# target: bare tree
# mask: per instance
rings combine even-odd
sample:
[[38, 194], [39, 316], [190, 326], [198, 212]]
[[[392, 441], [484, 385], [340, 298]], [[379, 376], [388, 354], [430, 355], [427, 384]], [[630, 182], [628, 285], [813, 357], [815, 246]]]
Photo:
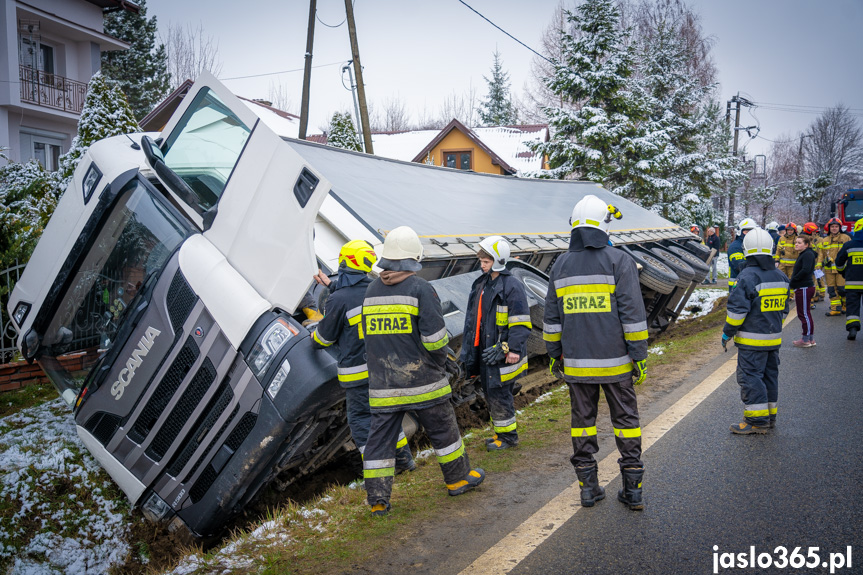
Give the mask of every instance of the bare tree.
[[167, 38], [163, 40], [167, 51], [168, 70], [171, 75], [171, 88], [175, 89], [187, 79], [194, 79], [204, 70], [208, 71], [214, 75], [218, 75], [221, 71], [222, 63], [219, 57], [218, 41], [214, 40], [211, 36], [205, 35], [202, 24], [195, 28], [190, 24], [183, 25], [170, 23], [168, 27]]
[[370, 107], [370, 118], [371, 130], [374, 132], [391, 132], [404, 131], [412, 129], [410, 118], [406, 103], [398, 95], [384, 100], [380, 108], [376, 106]]
[[290, 95], [290, 92], [285, 84], [271, 82], [269, 86], [267, 100], [272, 103], [273, 107], [286, 112], [290, 112], [294, 107], [293, 101]]
[[[565, 107], [566, 103], [562, 95], [555, 94], [547, 87], [546, 80], [554, 74], [554, 64], [548, 60], [560, 60], [562, 56], [561, 33], [568, 24], [565, 13], [567, 9], [564, 0], [560, 0], [555, 10], [551, 21], [544, 31], [541, 39], [540, 50], [545, 58], [534, 56], [531, 65], [531, 75], [523, 87], [524, 96], [518, 100], [517, 109], [519, 118], [528, 123], [546, 123], [547, 119], [542, 110], [548, 107]], [[574, 36], [579, 33], [575, 30], [569, 30]]]
[[458, 95], [454, 90], [439, 106], [438, 118], [443, 127], [453, 119], [457, 119], [468, 127], [477, 126], [478, 118], [477, 110], [478, 106], [478, 98], [477, 91], [471, 84], [467, 90]]

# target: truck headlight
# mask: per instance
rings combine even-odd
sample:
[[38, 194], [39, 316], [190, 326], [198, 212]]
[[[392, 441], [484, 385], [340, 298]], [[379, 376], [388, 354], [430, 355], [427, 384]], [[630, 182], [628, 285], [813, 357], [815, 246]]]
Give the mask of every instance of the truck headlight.
[[13, 314], [13, 319], [18, 327], [21, 327], [31, 308], [31, 306], [29, 303], [19, 302], [16, 307]]
[[256, 343], [249, 355], [248, 362], [254, 374], [260, 379], [266, 372], [273, 358], [288, 340], [299, 333], [297, 329], [292, 326], [283, 318], [279, 318], [268, 327]]
[[273, 400], [287, 379], [291, 368], [289, 361], [285, 359], [279, 368], [272, 381], [267, 388], [267, 392]]
[[101, 178], [102, 174], [95, 164], [96, 163], [92, 163], [85, 174], [82, 184], [82, 188], [84, 203], [86, 204], [89, 200], [97, 186]]
[[156, 493], [152, 493], [142, 506], [142, 511], [148, 520], [155, 523], [159, 522], [167, 516], [171, 511], [171, 507], [160, 497]]

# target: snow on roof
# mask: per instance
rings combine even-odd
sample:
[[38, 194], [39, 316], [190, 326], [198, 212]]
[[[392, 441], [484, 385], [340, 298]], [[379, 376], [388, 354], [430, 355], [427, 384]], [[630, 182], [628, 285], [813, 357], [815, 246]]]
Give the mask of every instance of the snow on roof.
[[410, 162], [441, 130], [417, 130], [415, 131], [379, 133], [372, 133], [372, 142], [375, 155], [388, 158]]
[[548, 127], [543, 125], [523, 126], [479, 127], [471, 129], [481, 141], [509, 165], [517, 170], [520, 175], [526, 172], [542, 170], [542, 156], [531, 151], [524, 142], [542, 142], [548, 140]]
[[299, 130], [299, 117], [289, 113], [280, 110], [263, 102], [240, 97], [241, 101], [251, 110], [272, 130], [278, 135], [282, 137], [298, 138]]

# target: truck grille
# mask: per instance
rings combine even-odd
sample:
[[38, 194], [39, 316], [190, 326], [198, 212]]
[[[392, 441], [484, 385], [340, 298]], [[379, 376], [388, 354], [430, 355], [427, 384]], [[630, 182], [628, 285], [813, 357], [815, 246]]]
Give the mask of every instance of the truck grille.
[[188, 386], [184, 391], [177, 403], [147, 449], [146, 454], [155, 461], [160, 461], [173, 443], [199, 403], [200, 403], [216, 377], [216, 370], [210, 358], [205, 358], [201, 366]]
[[95, 413], [89, 418], [84, 427], [88, 431], [103, 445], [107, 445], [111, 438], [119, 427], [122, 417], [111, 413], [99, 411]]
[[188, 317], [198, 298], [186, 281], [179, 269], [175, 275], [169, 288], [166, 300], [169, 316], [174, 333], [176, 333]]
[[[243, 442], [254, 427], [255, 426], [258, 415], [251, 412], [246, 412], [225, 442], [225, 445], [235, 452]], [[193, 503], [197, 503], [206, 493], [218, 476], [218, 474], [212, 465], [208, 464], [190, 491], [190, 497]], [[205, 459], [207, 453], [205, 453], [190, 474], [190, 477], [203, 459]], [[236, 412], [236, 408], [230, 418], [232, 420]], [[207, 449], [208, 453], [213, 446], [213, 443]], [[218, 438], [224, 430], [220, 430]]]
[[147, 436], [179, 387], [188, 372], [199, 356], [199, 348], [190, 336], [168, 370], [165, 376], [150, 399], [127, 436], [140, 445]]
[[236, 451], [254, 427], [258, 416], [256, 413], [246, 412], [225, 443], [232, 451]]
[[[233, 399], [233, 391], [227, 383], [223, 383], [199, 418], [198, 422], [187, 440], [183, 449], [175, 458], [168, 467], [167, 472], [171, 477], [176, 477], [188, 462], [193, 454], [201, 444], [201, 442]], [[218, 438], [233, 418], [240, 407], [236, 406], [234, 411], [223, 424], [216, 436]], [[201, 458], [206, 456], [212, 446], [214, 439]]]

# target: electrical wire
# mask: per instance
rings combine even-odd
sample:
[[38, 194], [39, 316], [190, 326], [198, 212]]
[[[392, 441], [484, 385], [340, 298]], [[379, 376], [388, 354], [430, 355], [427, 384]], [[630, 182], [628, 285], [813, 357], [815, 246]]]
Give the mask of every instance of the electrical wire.
[[503, 29], [488, 18], [462, 0], [457, 0], [462, 4], [482, 18], [490, 24], [521, 45], [533, 53], [537, 56], [550, 63], [553, 64], [551, 60], [541, 54]]
[[[775, 103], [761, 102], [752, 102], [758, 106], [763, 107], [770, 106], [788, 108], [810, 109], [821, 110], [826, 110], [830, 107], [820, 106], [799, 105], [789, 104]], [[845, 108], [850, 111], [857, 112], [863, 112], [863, 108]]]
[[[322, 21], [318, 15], [316, 10], [315, 16], [318, 22], [326, 27], [331, 28], [338, 28], [345, 24], [347, 17], [346, 15], [342, 22], [337, 25], [330, 25]], [[355, 6], [355, 0], [352, 1], [352, 6]]]
[[[282, 71], [257, 74], [236, 77], [224, 78], [219, 78], [220, 81], [234, 80], [252, 78], [275, 75], [295, 72], [299, 72], [304, 71], [304, 68], [296, 68], [298, 69], [286, 70]], [[319, 68], [343, 64], [341, 60], [340, 62], [337, 62], [312, 66], [312, 68]]]

